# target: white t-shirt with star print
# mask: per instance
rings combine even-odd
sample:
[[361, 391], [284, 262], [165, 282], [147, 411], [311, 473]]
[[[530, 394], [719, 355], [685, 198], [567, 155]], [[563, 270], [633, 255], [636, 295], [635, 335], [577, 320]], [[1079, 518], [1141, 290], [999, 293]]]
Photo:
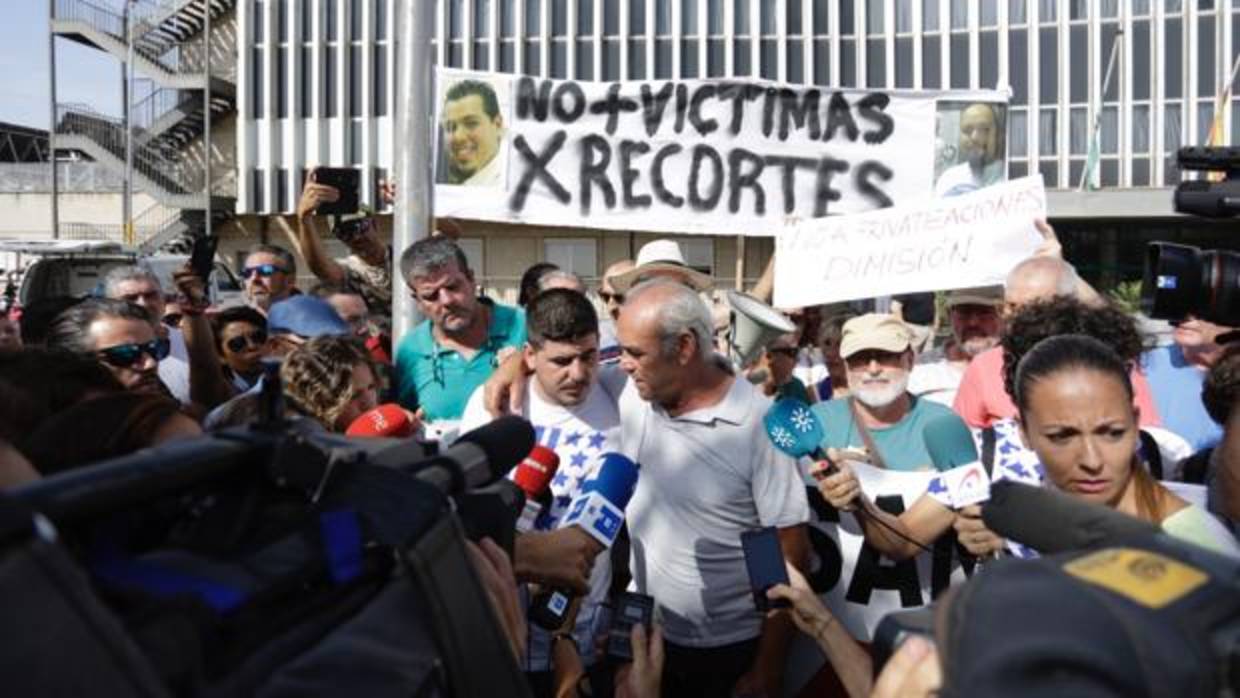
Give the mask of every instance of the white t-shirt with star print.
[[[536, 531], [554, 529], [571, 502], [581, 491], [582, 483], [597, 473], [603, 453], [620, 451], [620, 421], [616, 401], [596, 383], [583, 403], [572, 407], [561, 406], [543, 399], [533, 385], [531, 375], [525, 391], [527, 398], [522, 414], [534, 427], [538, 444], [554, 450], [561, 460], [551, 484], [552, 505], [540, 515], [535, 524]], [[574, 635], [584, 664], [591, 665], [594, 653], [594, 636], [603, 630], [604, 620], [601, 604], [605, 599], [612, 578], [609, 553], [605, 551], [597, 557], [591, 574], [589, 595], [579, 611]], [[549, 635], [530, 623], [529, 649], [525, 663], [526, 671], [543, 671], [549, 669]], [[491, 418], [483, 405], [483, 388], [479, 387], [471, 396], [464, 410], [460, 429], [463, 433], [489, 422]]]

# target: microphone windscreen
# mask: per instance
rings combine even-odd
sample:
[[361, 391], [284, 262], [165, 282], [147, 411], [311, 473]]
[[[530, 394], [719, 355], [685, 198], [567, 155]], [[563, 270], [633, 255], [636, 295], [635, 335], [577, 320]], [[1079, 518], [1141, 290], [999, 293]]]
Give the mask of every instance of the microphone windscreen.
[[547, 488], [559, 465], [559, 458], [555, 451], [541, 445], [536, 445], [517, 467], [513, 475], [513, 480], [526, 494], [527, 498], [536, 498]]
[[781, 451], [795, 458], [799, 458], [815, 453], [824, 437], [824, 428], [817, 414], [806, 404], [796, 399], [785, 398], [777, 401], [768, 410], [763, 419], [766, 432], [774, 445]]
[[596, 492], [621, 510], [625, 509], [634, 492], [639, 474], [639, 466], [622, 454], [613, 452], [604, 455], [596, 476], [583, 484], [582, 493]]
[[505, 475], [532, 450], [536, 442], [535, 432], [529, 422], [520, 416], [506, 415], [460, 436], [456, 441], [472, 443], [477, 446], [485, 453], [489, 470], [497, 477]]
[[414, 436], [415, 428], [407, 413], [397, 404], [388, 403], [381, 405], [362, 414], [349, 425], [346, 431], [346, 436], [365, 437], [377, 437], [400, 438]]
[[975, 462], [979, 459], [975, 444], [970, 431], [963, 421], [954, 414], [943, 414], [928, 421], [923, 429], [923, 440], [931, 461], [937, 470], [942, 471]]
[[989, 501], [982, 506], [982, 517], [987, 528], [1002, 536], [1016, 541], [1044, 554], [1071, 551], [1159, 533], [1160, 529], [1153, 524], [1102, 505], [1088, 502], [1058, 491], [1001, 479], [991, 484]]

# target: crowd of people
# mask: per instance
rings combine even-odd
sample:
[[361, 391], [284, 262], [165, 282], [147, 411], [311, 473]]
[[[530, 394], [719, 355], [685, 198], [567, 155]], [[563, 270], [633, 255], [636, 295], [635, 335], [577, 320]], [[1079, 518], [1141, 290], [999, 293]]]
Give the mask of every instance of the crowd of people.
[[[311, 178], [303, 193], [291, 248], [265, 243], [249, 249], [243, 268], [245, 306], [212, 308], [202, 280], [187, 265], [167, 288], [142, 264], [111, 269], [92, 298], [46, 298], [23, 310], [18, 332], [0, 331], [0, 487], [10, 487], [155, 445], [258, 421], [263, 384], [279, 376], [287, 415], [339, 434], [381, 403], [398, 403], [421, 438], [446, 442], [507, 412], [522, 415], [560, 460], [548, 506], [531, 530], [517, 535], [511, 562], [513, 597], [497, 600], [515, 651], [536, 695], [781, 696], [789, 645], [797, 631], [814, 639], [844, 694], [862, 697], [900, 680], [876, 683], [869, 646], [848, 631], [807, 581], [816, 564], [810, 547], [811, 487], [834, 509], [854, 515], [867, 542], [891, 560], [909, 558], [950, 530], [977, 559], [1037, 554], [988, 530], [976, 506], [954, 509], [939, 476], [898, 516], [877, 506], [856, 472], [860, 466], [896, 471], [940, 470], [923, 436], [930, 424], [956, 423], [974, 441], [991, 477], [1050, 487], [1154, 524], [1171, 536], [1224, 555], [1240, 557], [1233, 521], [1240, 520], [1240, 353], [1234, 330], [1191, 316], [1175, 324], [1169, 343], [1157, 344], [1142, 322], [1090, 288], [1063, 257], [1052, 228], [1038, 221], [1047, 244], [1011, 271], [1003, 287], [959, 289], [942, 293], [941, 326], [917, 327], [897, 312], [866, 312], [847, 305], [783, 310], [797, 330], [774, 338], [749, 367], [729, 359], [729, 319], [713, 299], [713, 279], [687, 265], [676, 242], [660, 239], [608, 267], [594, 290], [571, 272], [540, 263], [524, 274], [516, 307], [489, 298], [452, 235], [434, 235], [394, 252], [366, 213], [324, 221], [314, 211], [339, 193]], [[576, 527], [558, 525], [609, 452], [641, 464], [636, 490], [625, 512], [627, 543], [608, 550]], [[822, 458], [798, 460], [775, 447], [762, 422], [774, 399], [807, 404], [823, 423]], [[765, 592], [790, 608], [763, 613], [756, 610], [740, 534], [763, 527], [775, 527], [790, 581]], [[602, 650], [612, 593], [625, 588], [654, 597], [657, 621], [632, 632], [633, 662], [617, 663]], [[564, 628], [548, 631], [513, 615], [541, 588], [572, 590], [577, 598]], [[391, 337], [393, 274], [398, 274], [425, 319], [403, 337]], [[348, 257], [333, 259], [321, 239], [325, 226], [349, 249]], [[304, 294], [296, 285], [299, 257], [319, 283]], [[920, 660], [934, 651], [915, 641], [904, 650]], [[908, 656], [891, 663], [891, 671], [911, 671]], [[769, 300], [769, 276], [752, 293]]]

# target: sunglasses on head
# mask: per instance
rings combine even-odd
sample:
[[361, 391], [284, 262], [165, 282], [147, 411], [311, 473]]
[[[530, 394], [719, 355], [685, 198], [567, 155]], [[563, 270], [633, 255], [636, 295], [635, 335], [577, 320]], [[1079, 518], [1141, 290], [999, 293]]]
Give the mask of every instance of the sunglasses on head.
[[361, 218], [344, 222], [338, 223], [333, 230], [334, 235], [342, 242], [348, 244], [358, 239], [367, 233], [371, 229], [372, 221], [370, 218]]
[[98, 354], [104, 362], [119, 368], [129, 368], [139, 361], [144, 354], [150, 356], [157, 362], [162, 360], [168, 356], [170, 351], [170, 340], [160, 338], [143, 343], [133, 343], [117, 345], [98, 350]]
[[242, 276], [247, 279], [256, 274], [263, 277], [270, 277], [277, 273], [287, 273], [287, 270], [282, 267], [272, 264], [262, 264], [250, 267], [244, 267]]
[[263, 330], [256, 330], [251, 332], [235, 336], [226, 341], [225, 345], [231, 352], [236, 353], [241, 351], [248, 346], [260, 347], [266, 343], [267, 339], [267, 333]]

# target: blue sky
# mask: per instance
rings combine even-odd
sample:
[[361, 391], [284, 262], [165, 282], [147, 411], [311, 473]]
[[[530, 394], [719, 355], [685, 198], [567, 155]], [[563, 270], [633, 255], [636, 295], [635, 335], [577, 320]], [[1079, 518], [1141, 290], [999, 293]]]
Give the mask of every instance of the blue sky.
[[[0, 65], [6, 66], [0, 87], [0, 121], [38, 128], [48, 128], [50, 121], [50, 71], [48, 63], [48, 0], [8, 0], [4, 5], [5, 20], [0, 21]], [[107, 114], [120, 115], [121, 64], [104, 52], [88, 48], [64, 39], [57, 39], [57, 101], [85, 103]]]

